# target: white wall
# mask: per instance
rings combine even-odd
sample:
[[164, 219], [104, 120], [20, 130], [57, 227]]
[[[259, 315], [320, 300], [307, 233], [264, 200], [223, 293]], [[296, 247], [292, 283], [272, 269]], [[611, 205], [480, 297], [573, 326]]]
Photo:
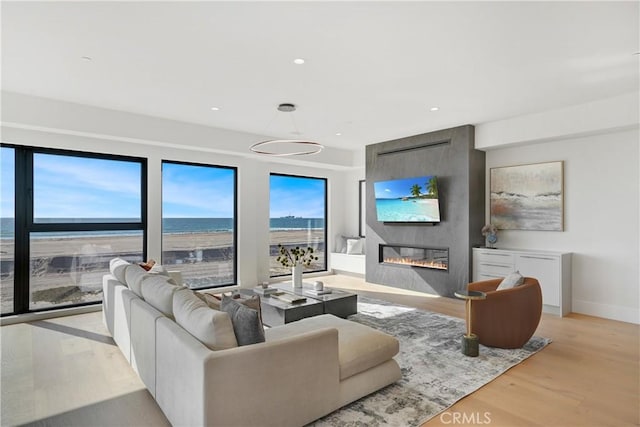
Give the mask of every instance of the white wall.
[[345, 172], [322, 168], [269, 162], [256, 159], [204, 151], [152, 145], [148, 143], [134, 143], [108, 139], [64, 134], [60, 130], [54, 133], [11, 127], [2, 127], [2, 142], [13, 144], [55, 148], [112, 154], [122, 154], [148, 158], [148, 257], [161, 260], [161, 160], [171, 160], [238, 167], [238, 284], [244, 287], [251, 287], [268, 278], [269, 274], [268, 256], [269, 238], [269, 176], [270, 172], [328, 178], [328, 247], [332, 248], [334, 231], [346, 229], [343, 223], [345, 212], [341, 189], [345, 187], [344, 180]]
[[[638, 120], [637, 111], [638, 93], [600, 102], [477, 126], [476, 147], [487, 149], [487, 223], [489, 219], [489, 169], [495, 167], [552, 161], [564, 160], [565, 228], [564, 232], [545, 232], [506, 230], [500, 231], [498, 247], [509, 248], [526, 248], [572, 252], [572, 311], [585, 314], [636, 323], [640, 323], [640, 221], [640, 178], [638, 170], [640, 165]], [[629, 108], [637, 113], [633, 119], [628, 115]], [[618, 119], [613, 119], [616, 111], [620, 112]]]

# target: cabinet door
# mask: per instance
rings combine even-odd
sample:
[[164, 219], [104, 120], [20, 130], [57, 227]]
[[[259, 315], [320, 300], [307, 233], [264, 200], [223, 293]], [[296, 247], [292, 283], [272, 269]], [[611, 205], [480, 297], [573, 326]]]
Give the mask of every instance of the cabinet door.
[[536, 278], [539, 282], [542, 290], [543, 304], [554, 306], [560, 306], [560, 265], [559, 258], [552, 256], [531, 254], [529, 255], [518, 255], [516, 261], [516, 267], [523, 276]]

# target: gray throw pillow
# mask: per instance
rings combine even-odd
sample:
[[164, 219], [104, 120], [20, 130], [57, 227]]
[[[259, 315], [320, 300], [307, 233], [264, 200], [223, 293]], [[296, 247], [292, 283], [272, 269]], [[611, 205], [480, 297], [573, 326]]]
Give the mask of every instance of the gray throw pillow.
[[237, 342], [239, 346], [248, 345], [258, 343], [265, 342], [265, 338], [264, 329], [258, 311], [248, 307], [236, 300], [230, 297], [224, 296], [221, 302], [220, 309], [230, 315]]
[[522, 285], [524, 282], [524, 277], [518, 272], [520, 271], [515, 271], [504, 278], [496, 289], [496, 290], [500, 290], [509, 289]]

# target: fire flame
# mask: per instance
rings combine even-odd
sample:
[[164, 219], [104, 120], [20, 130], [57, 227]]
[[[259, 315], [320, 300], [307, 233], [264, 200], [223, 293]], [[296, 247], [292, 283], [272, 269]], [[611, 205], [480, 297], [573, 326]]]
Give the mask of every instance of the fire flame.
[[426, 260], [419, 260], [408, 258], [394, 258], [388, 257], [383, 260], [384, 263], [389, 263], [429, 268], [443, 270], [448, 270], [448, 264], [444, 262], [440, 261]]

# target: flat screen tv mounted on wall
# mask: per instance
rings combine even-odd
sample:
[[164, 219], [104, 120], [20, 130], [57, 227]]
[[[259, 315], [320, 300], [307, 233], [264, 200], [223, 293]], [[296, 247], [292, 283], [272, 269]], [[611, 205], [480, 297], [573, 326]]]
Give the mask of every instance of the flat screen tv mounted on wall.
[[440, 214], [437, 183], [436, 176], [430, 175], [416, 177], [374, 182], [377, 221], [389, 223], [440, 223]]

